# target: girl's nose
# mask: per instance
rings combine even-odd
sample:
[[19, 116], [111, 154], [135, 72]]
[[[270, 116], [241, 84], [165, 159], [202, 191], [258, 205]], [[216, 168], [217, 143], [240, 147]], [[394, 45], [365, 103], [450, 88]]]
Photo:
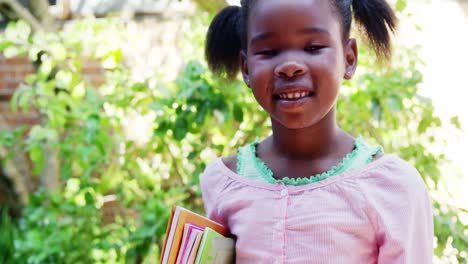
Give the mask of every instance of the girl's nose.
[[307, 66], [302, 63], [300, 63], [296, 61], [287, 61], [277, 65], [275, 69], [275, 75], [278, 77], [283, 77], [290, 78], [299, 76], [303, 75], [308, 72], [307, 71]]

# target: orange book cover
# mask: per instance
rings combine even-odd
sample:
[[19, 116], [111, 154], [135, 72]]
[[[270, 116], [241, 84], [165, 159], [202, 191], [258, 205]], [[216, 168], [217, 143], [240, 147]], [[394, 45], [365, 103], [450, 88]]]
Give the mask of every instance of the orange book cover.
[[174, 215], [176, 207], [177, 206], [173, 206], [172, 208], [170, 217], [168, 223], [166, 231], [166, 234], [165, 239], [161, 253], [161, 256], [160, 263], [162, 263], [162, 261], [166, 247], [169, 234], [170, 229], [172, 224], [172, 222]]
[[163, 247], [161, 254], [161, 264], [171, 264], [175, 263], [180, 246], [183, 233], [183, 230], [185, 223], [190, 223], [202, 227], [202, 228], [209, 227], [224, 236], [229, 236], [230, 234], [228, 229], [222, 225], [203, 216], [179, 206], [173, 206], [167, 229], [165, 241]]

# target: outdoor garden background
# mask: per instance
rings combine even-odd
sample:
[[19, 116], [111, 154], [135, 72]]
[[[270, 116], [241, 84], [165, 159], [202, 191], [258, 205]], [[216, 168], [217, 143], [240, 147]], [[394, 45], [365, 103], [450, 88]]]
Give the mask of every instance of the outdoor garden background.
[[[0, 37], [0, 263], [157, 263], [171, 207], [179, 204], [203, 214], [198, 177], [211, 158], [234, 153], [238, 147], [268, 134], [269, 122], [240, 78], [231, 84], [209, 73], [204, 60], [203, 43], [207, 26], [216, 11], [228, 3], [223, 0], [79, 0], [0, 0], [0, 11], [3, 23]], [[387, 153], [396, 153], [416, 166], [423, 177], [433, 198], [435, 228], [434, 263], [468, 263], [468, 216], [466, 159], [468, 117], [466, 113], [466, 62], [468, 58], [468, 2], [461, 0], [393, 0], [393, 4], [401, 19], [400, 33], [395, 42], [395, 55], [391, 65], [379, 66], [361, 41], [358, 73], [354, 80], [344, 83], [338, 106], [340, 124], [353, 135], [362, 135], [372, 143], [382, 145]]]

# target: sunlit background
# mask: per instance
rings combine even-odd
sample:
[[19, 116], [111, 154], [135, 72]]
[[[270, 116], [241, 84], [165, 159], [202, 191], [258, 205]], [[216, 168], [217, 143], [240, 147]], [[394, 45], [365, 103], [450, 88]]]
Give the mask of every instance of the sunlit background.
[[[156, 263], [166, 228], [171, 205], [181, 204], [202, 213], [198, 177], [208, 161], [216, 156], [232, 154], [236, 148], [264, 135], [268, 122], [242, 82], [226, 83], [208, 74], [203, 56], [203, 42], [208, 22], [217, 8], [210, 4], [224, 2], [216, 0], [56, 0], [49, 0], [49, 10], [63, 35], [42, 35], [32, 40], [26, 37], [30, 29], [24, 24], [6, 34], [0, 33], [0, 152], [4, 163], [0, 163], [0, 184], [0, 210], [7, 192], [17, 200], [9, 201], [16, 225], [0, 214], [0, 263], [8, 245], [19, 256], [28, 256], [31, 263], [56, 262], [59, 258], [75, 264], [73, 257], [87, 263], [126, 263], [131, 262]], [[444, 244], [434, 241], [439, 256], [434, 263], [464, 263], [468, 258], [468, 193], [465, 188], [468, 184], [468, 0], [391, 0], [392, 4], [404, 6], [395, 45], [397, 53], [404, 47], [411, 47], [425, 64], [420, 67], [424, 78], [418, 93], [429, 98], [443, 124], [435, 129], [434, 144], [430, 144], [426, 133], [413, 132], [406, 154], [416, 149], [415, 157], [424, 151], [414, 147], [420, 140], [428, 145], [424, 156], [438, 157], [436, 153], [444, 153], [451, 163], [434, 161], [441, 170], [440, 177], [428, 161], [419, 156], [411, 161], [428, 166], [424, 177], [432, 194], [438, 226], [435, 234]], [[363, 122], [345, 124], [361, 133], [366, 130], [365, 126], [373, 123], [386, 138], [382, 140], [389, 148], [406, 146], [389, 140], [394, 137], [404, 140], [405, 133], [386, 133], [386, 128], [409, 130], [419, 126], [415, 123], [390, 125], [392, 115], [398, 116], [396, 120], [419, 120], [418, 116], [408, 119], [398, 110], [380, 119], [375, 117], [364, 92], [364, 103], [342, 115], [349, 119], [355, 114], [364, 114]], [[30, 61], [41, 48], [54, 55], [43, 59], [58, 60], [67, 71], [56, 75], [43, 69], [47, 78], [35, 78], [31, 85], [25, 76], [35, 71]], [[28, 90], [49, 88], [48, 77], [69, 92], [69, 96], [29, 95], [39, 97], [31, 111], [13, 112], [10, 100], [28, 108]], [[399, 63], [406, 66], [393, 77], [405, 84], [411, 83], [407, 75], [415, 69], [405, 64], [414, 58]], [[3, 50], [9, 44], [5, 35], [27, 48], [23, 56], [11, 56], [22, 53], [14, 47]], [[23, 140], [22, 134], [30, 136], [21, 147], [29, 156], [20, 154], [19, 147], [12, 144], [14, 136]], [[43, 120], [33, 111], [35, 107], [48, 111], [53, 120]], [[58, 141], [62, 156], [47, 147], [46, 142]], [[371, 71], [372, 64], [362, 59], [361, 72]], [[23, 126], [27, 127], [16, 134], [3, 132]], [[54, 159], [65, 163], [61, 171]], [[438, 187], [430, 177], [441, 178]], [[35, 0], [10, 0], [16, 2], [40, 2]], [[231, 4], [239, 5], [239, 0], [227, 0]], [[12, 94], [20, 89], [23, 97]], [[411, 89], [399, 84], [405, 92]], [[38, 168], [37, 164], [46, 164], [45, 168]], [[459, 122], [462, 130], [454, 128]], [[48, 191], [41, 193], [39, 186]], [[397, 88], [394, 82], [390, 87]]]
[[424, 78], [421, 93], [432, 99], [437, 114], [441, 116], [445, 122], [449, 122], [450, 118], [457, 115], [464, 128], [464, 132], [457, 132], [450, 130], [440, 131], [440, 138], [448, 138], [446, 150], [447, 156], [453, 161], [457, 170], [443, 171], [441, 177], [447, 185], [448, 189], [456, 195], [457, 202], [461, 204], [468, 204], [468, 193], [465, 188], [468, 184], [468, 156], [466, 152], [468, 148], [468, 84], [467, 80], [468, 72], [468, 0], [431, 0], [429, 5], [427, 1], [408, 1], [408, 11], [411, 15], [408, 20], [402, 21], [399, 36], [396, 41], [420, 46], [420, 54], [425, 64], [423, 70]]

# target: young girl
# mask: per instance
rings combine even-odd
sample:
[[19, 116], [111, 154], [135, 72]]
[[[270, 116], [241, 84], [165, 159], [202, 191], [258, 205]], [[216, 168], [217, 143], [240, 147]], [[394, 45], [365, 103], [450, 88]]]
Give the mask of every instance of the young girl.
[[393, 155], [383, 155], [380, 148], [366, 145], [362, 138], [354, 138], [341, 129], [336, 122], [336, 102], [343, 79], [351, 79], [357, 66], [357, 41], [349, 36], [353, 14], [377, 55], [382, 59], [390, 57], [390, 33], [395, 29], [396, 19], [392, 9], [384, 0], [242, 0], [241, 7], [233, 6], [225, 8], [214, 18], [207, 35], [206, 51], [208, 62], [214, 72], [234, 77], [240, 68], [246, 84], [252, 91], [257, 101], [271, 117], [272, 135], [263, 140], [240, 148], [237, 154], [210, 162], [201, 178], [201, 186], [205, 209], [208, 217], [227, 226], [236, 238], [236, 263], [431, 263], [433, 236], [431, 205], [426, 188], [418, 172], [409, 164]]

